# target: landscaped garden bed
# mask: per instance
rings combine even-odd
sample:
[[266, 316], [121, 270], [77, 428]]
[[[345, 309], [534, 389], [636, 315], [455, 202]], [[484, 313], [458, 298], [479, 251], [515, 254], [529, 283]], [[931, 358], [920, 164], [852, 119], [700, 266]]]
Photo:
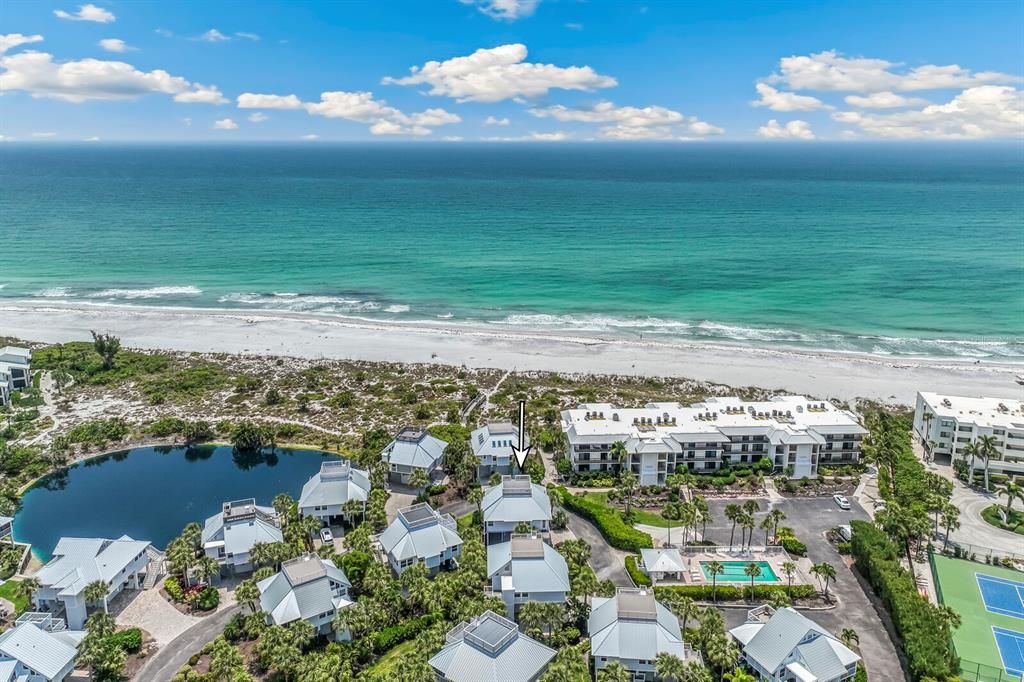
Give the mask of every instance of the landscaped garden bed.
[[172, 575], [165, 579], [159, 593], [181, 613], [192, 615], [196, 612], [210, 612], [216, 610], [220, 598], [217, 589], [205, 583], [200, 582], [187, 586], [183, 586], [178, 576]]
[[1011, 510], [1007, 517], [1006, 512], [1005, 505], [992, 505], [982, 510], [982, 517], [989, 524], [999, 528], [1023, 535], [1024, 535], [1024, 511], [1015, 510]]
[[816, 478], [805, 477], [798, 479], [789, 479], [784, 476], [775, 477], [776, 488], [780, 494], [786, 497], [806, 497], [829, 496], [837, 494], [851, 496], [856, 489], [858, 478], [854, 476], [840, 476], [820, 476]]

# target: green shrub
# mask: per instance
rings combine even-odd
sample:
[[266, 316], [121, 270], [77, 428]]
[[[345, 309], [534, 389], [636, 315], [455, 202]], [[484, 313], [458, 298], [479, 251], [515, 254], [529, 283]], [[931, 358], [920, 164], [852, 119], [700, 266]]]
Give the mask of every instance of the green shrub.
[[638, 551], [644, 548], [653, 548], [653, 543], [650, 536], [628, 525], [619, 511], [580, 496], [574, 496], [563, 487], [553, 487], [550, 492], [560, 497], [563, 507], [591, 521], [598, 529], [611, 546], [624, 551]]
[[207, 587], [200, 592], [198, 597], [195, 602], [195, 606], [198, 610], [205, 611], [216, 609], [219, 604], [219, 594], [215, 587]]
[[372, 637], [373, 650], [379, 653], [386, 651], [399, 644], [412, 638], [431, 625], [435, 620], [434, 616], [429, 614], [402, 622], [396, 625], [385, 628], [375, 633]]
[[[655, 593], [660, 596], [668, 593], [672, 593], [682, 596], [687, 596], [699, 601], [712, 601], [717, 592], [717, 601], [742, 601], [750, 598], [750, 585], [743, 586], [729, 584], [725, 585], [719, 584], [715, 592], [709, 583], [699, 585], [687, 585], [655, 586]], [[753, 597], [755, 601], [767, 602], [775, 593], [781, 590], [788, 593], [786, 586], [755, 584]], [[792, 599], [810, 598], [816, 596], [816, 589], [814, 585], [796, 584], [792, 586]]]
[[858, 571], [867, 579], [889, 612], [902, 641], [907, 657], [908, 669], [913, 679], [918, 680], [928, 677], [943, 679], [955, 676], [959, 669], [959, 662], [951, 646], [951, 634], [948, 624], [940, 615], [937, 608], [918, 593], [913, 577], [901, 564], [901, 549], [881, 530], [870, 522], [851, 521], [853, 532], [851, 547]]
[[160, 438], [167, 437], [180, 433], [184, 428], [185, 424], [183, 420], [179, 418], [171, 416], [164, 416], [151, 423], [145, 427], [145, 432], [149, 435]]
[[792, 529], [788, 527], [779, 527], [777, 539], [779, 543], [789, 554], [799, 556], [807, 556], [807, 551], [806, 544], [800, 541], [796, 536]]
[[141, 650], [142, 644], [142, 634], [140, 629], [136, 628], [132, 628], [116, 632], [111, 637], [111, 641], [126, 653], [136, 653]]
[[184, 590], [177, 576], [172, 575], [167, 577], [164, 582], [164, 588], [170, 597], [177, 602], [184, 602]]
[[636, 586], [648, 586], [652, 584], [651, 578], [639, 569], [637, 563], [637, 557], [633, 555], [625, 556], [625, 566], [627, 571]]
[[65, 436], [68, 443], [82, 443], [88, 445], [102, 445], [109, 442], [115, 442], [123, 440], [130, 432], [128, 425], [122, 418], [112, 418], [108, 419], [97, 419], [84, 422], [71, 429]]

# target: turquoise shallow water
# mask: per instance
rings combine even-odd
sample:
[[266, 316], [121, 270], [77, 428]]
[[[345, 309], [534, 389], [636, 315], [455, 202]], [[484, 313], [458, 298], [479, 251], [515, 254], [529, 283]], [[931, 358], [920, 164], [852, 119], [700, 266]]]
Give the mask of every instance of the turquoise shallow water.
[[780, 346], [916, 356], [963, 357], [1024, 361], [1024, 148], [1018, 145], [803, 145], [735, 144], [653, 146], [583, 145], [493, 145], [121, 146], [4, 144], [0, 151], [0, 241], [17, 248], [0, 266], [0, 299], [68, 300], [88, 305], [131, 304], [270, 309], [384, 319], [485, 325], [493, 328]]

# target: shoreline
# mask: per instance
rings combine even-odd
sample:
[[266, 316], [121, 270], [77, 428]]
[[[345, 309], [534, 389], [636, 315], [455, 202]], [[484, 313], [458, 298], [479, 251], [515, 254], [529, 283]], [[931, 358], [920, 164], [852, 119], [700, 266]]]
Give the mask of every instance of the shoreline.
[[47, 343], [89, 339], [91, 330], [119, 335], [126, 347], [156, 350], [431, 364], [582, 374], [680, 377], [735, 386], [756, 386], [818, 397], [851, 400], [858, 397], [912, 405], [918, 390], [957, 394], [1009, 397], [1021, 391], [1014, 378], [1023, 369], [1019, 364], [969, 360], [918, 358], [707, 343], [654, 341], [558, 334], [540, 331], [499, 331], [478, 326], [446, 326], [442, 324], [375, 321], [309, 313], [154, 306], [92, 306], [69, 303], [5, 302], [0, 306], [0, 334]]

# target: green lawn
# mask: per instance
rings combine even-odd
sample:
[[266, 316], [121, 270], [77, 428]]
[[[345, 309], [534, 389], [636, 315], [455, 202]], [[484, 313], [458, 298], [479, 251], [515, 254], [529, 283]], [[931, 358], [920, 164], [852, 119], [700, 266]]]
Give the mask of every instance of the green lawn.
[[[953, 634], [954, 647], [959, 657], [965, 674], [974, 671], [978, 663], [990, 666], [1001, 666], [1001, 659], [992, 630], [993, 625], [1017, 632], [1024, 632], [1024, 619], [993, 613], [986, 610], [975, 574], [986, 575], [1020, 582], [1024, 582], [1024, 573], [1004, 568], [958, 559], [935, 555], [935, 576], [941, 601], [960, 613], [962, 624]], [[962, 679], [975, 679], [973, 675]]]
[[983, 510], [982, 515], [985, 520], [991, 525], [1020, 534], [1024, 535], [1024, 512], [1017, 510], [1011, 510], [1009, 517], [1008, 522], [1004, 523], [999, 511], [1005, 511], [1005, 505], [1000, 504], [998, 505], [992, 505]]
[[[633, 524], [643, 524], [663, 528], [678, 528], [681, 524], [675, 520], [671, 522], [662, 517], [660, 513], [645, 510], [635, 509], [632, 510], [633, 518]], [[583, 496], [590, 500], [610, 508], [619, 509], [608, 502], [608, 492], [588, 492]]]
[[27, 597], [15, 597], [15, 586], [18, 581], [13, 580], [9, 580], [0, 586], [0, 597], [12, 602], [15, 606], [18, 615], [29, 609], [29, 601]]
[[376, 675], [386, 676], [392, 674], [396, 665], [401, 657], [412, 652], [415, 646], [415, 638], [398, 645], [389, 650], [374, 663], [374, 665], [367, 669], [364, 674], [369, 676]]

